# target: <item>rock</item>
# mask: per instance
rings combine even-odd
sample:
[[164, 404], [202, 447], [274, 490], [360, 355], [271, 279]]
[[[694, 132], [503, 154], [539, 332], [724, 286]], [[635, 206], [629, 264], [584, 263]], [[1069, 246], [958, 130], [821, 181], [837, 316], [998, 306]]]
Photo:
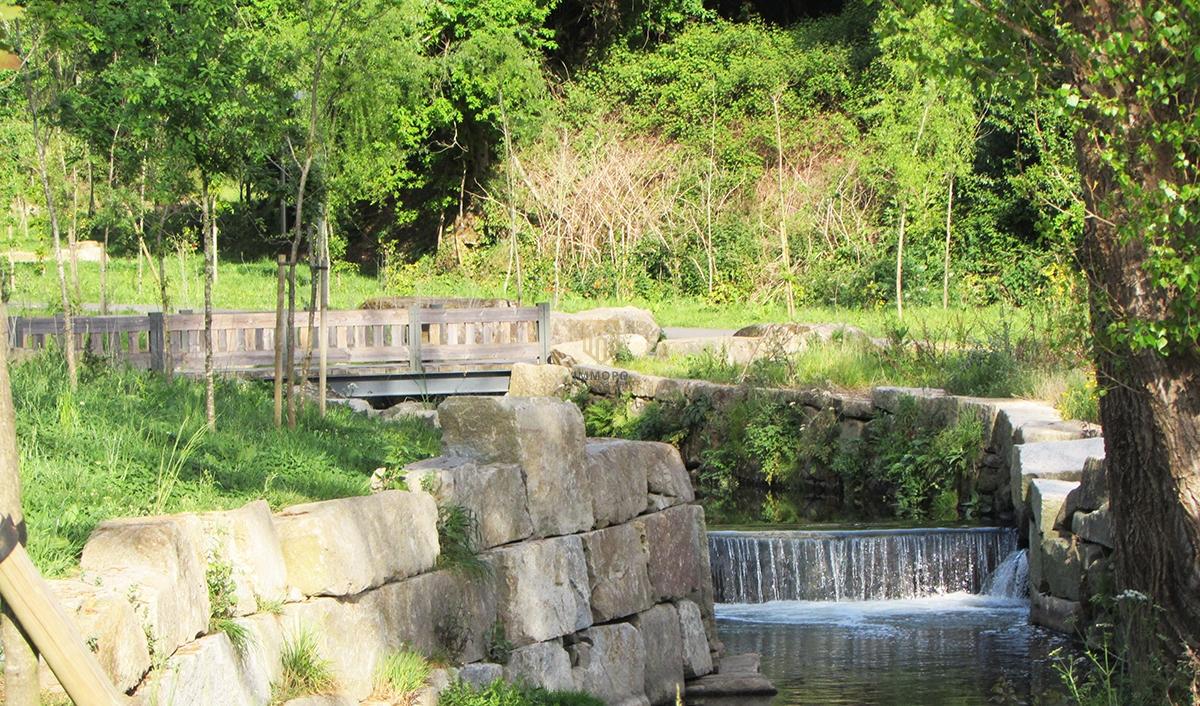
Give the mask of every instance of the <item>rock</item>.
[[682, 691], [685, 679], [681, 631], [678, 610], [670, 602], [655, 606], [647, 611], [637, 614], [632, 623], [640, 632], [645, 648], [645, 693], [652, 704], [674, 704], [677, 689]]
[[896, 414], [901, 408], [902, 400], [911, 399], [923, 421], [933, 424], [949, 424], [957, 418], [959, 405], [959, 398], [948, 394], [943, 390], [935, 388], [921, 388], [882, 386], [871, 389], [872, 400], [875, 407], [889, 413]]
[[482, 548], [489, 548], [528, 538], [533, 530], [526, 503], [526, 490], [520, 467], [513, 464], [483, 464], [461, 457], [438, 457], [406, 466], [405, 472], [406, 486], [413, 491], [430, 489], [439, 506], [456, 505], [469, 509], [477, 519]]
[[679, 615], [684, 673], [687, 678], [704, 676], [713, 670], [712, 658], [700, 609], [695, 603], [689, 600], [681, 600], [676, 605]]
[[704, 354], [716, 357], [729, 365], [746, 366], [757, 360], [786, 355], [796, 352], [795, 350], [781, 350], [760, 338], [737, 338], [729, 336], [708, 337], [661, 340], [655, 350], [656, 358], [674, 358]]
[[[1069, 494], [1079, 485], [1075, 482], [1065, 481], [1042, 478], [1035, 478], [1030, 481], [1029, 502], [1033, 524], [1038, 530], [1038, 537], [1045, 537], [1050, 535], [1060, 523], [1058, 521]], [[1029, 541], [1035, 541], [1032, 534]]]
[[507, 395], [517, 397], [566, 397], [573, 384], [570, 368], [554, 364], [538, 365], [523, 363], [513, 364]]
[[238, 616], [256, 613], [260, 599], [277, 602], [282, 601], [287, 593], [287, 571], [269, 507], [265, 500], [257, 500], [235, 510], [200, 514], [199, 519], [206, 535], [208, 564], [224, 562], [229, 565], [234, 594], [233, 614]]
[[551, 347], [550, 362], [555, 365], [569, 368], [580, 364], [593, 365], [608, 365], [626, 358], [636, 358], [643, 357], [649, 353], [651, 346], [643, 336], [636, 334], [613, 334], [579, 340], [557, 343]]
[[366, 400], [358, 398], [346, 398], [327, 396], [327, 405], [342, 406], [347, 408], [352, 412], [369, 416], [374, 416], [377, 412]]
[[853, 325], [834, 323], [761, 323], [747, 326], [740, 329], [733, 334], [736, 337], [774, 337], [782, 339], [796, 338], [825, 343], [833, 341], [838, 342], [860, 341], [874, 343], [884, 339], [873, 339], [862, 329]]
[[282, 705], [284, 706], [357, 706], [358, 701], [344, 694], [323, 694], [321, 695], [311, 695], [289, 700]]
[[1074, 601], [1081, 600], [1081, 587], [1083, 575], [1080, 557], [1074, 539], [1060, 534], [1055, 534], [1041, 539], [1040, 548], [1042, 556], [1040, 560], [1041, 581], [1038, 589], [1045, 587], [1050, 595]]
[[654, 600], [658, 601], [685, 598], [696, 601], [703, 611], [711, 612], [712, 592], [703, 509], [695, 505], [684, 505], [667, 509], [662, 512], [643, 516], [635, 522], [641, 529], [648, 552], [648, 569]]
[[[124, 692], [138, 685], [151, 666], [151, 659], [144, 630], [129, 601], [123, 596], [107, 589], [72, 580], [53, 580], [47, 582], [64, 611], [73, 621], [81, 636], [95, 654], [99, 663], [118, 690]], [[39, 675], [43, 689], [62, 694], [62, 688], [44, 661], [40, 666]]]
[[255, 696], [255, 703], [266, 703], [270, 698], [272, 685], [279, 681], [282, 671], [282, 652], [284, 644], [284, 630], [279, 616], [268, 614], [259, 614], [247, 617], [239, 618], [234, 621], [245, 629], [247, 640], [240, 650], [234, 646], [238, 657], [239, 671], [247, 691]]
[[635, 706], [649, 703], [645, 693], [645, 671], [646, 653], [641, 633], [629, 623], [617, 623], [610, 625], [595, 626], [580, 633], [568, 647], [572, 657], [572, 674], [576, 689], [592, 695], [613, 706]]
[[1115, 543], [1112, 517], [1107, 501], [1098, 509], [1090, 513], [1077, 512], [1072, 516], [1071, 527], [1075, 534], [1082, 539], [1111, 549], [1115, 548]]
[[850, 444], [860, 441], [864, 438], [866, 430], [866, 423], [860, 420], [854, 419], [846, 419], [839, 422], [839, 426], [838, 441], [844, 444]]
[[776, 694], [777, 690], [766, 677], [759, 672], [760, 656], [754, 653], [725, 656], [721, 661], [720, 670], [688, 683], [687, 694], [689, 700], [698, 699], [702, 702], [707, 699], [734, 698], [743, 699], [750, 696], [770, 696]]
[[647, 557], [638, 528], [631, 524], [624, 524], [581, 535], [586, 558], [592, 619], [596, 622], [606, 622], [645, 610], [654, 605], [647, 563]]
[[576, 536], [526, 542], [492, 551], [499, 591], [497, 606], [498, 617], [506, 628], [507, 638], [516, 647], [552, 639], [586, 628], [592, 622], [588, 576], [582, 541]]
[[207, 630], [211, 611], [206, 579], [203, 531], [196, 516], [174, 516], [108, 520], [96, 527], [84, 547], [81, 562], [82, 580], [130, 599], [136, 614], [150, 636], [150, 650], [156, 654], [169, 654]]
[[445, 455], [471, 458], [484, 463], [519, 464], [525, 475], [529, 513], [536, 537], [569, 534], [590, 529], [593, 525], [592, 504], [585, 475], [583, 418], [577, 406], [571, 403], [547, 398], [469, 397], [448, 398], [439, 408], [443, 426], [443, 447]]
[[1052, 441], [1062, 441], [1083, 439], [1096, 437], [1100, 435], [1100, 426], [1091, 423], [1074, 420], [1059, 421], [1049, 420], [1036, 420], [1022, 425], [1015, 430], [1014, 443], [1030, 443]]
[[487, 574], [471, 575], [461, 571], [440, 570], [380, 587], [364, 594], [357, 599], [364, 610], [380, 618], [388, 647], [392, 650], [404, 645], [428, 657], [441, 653], [463, 663], [485, 658], [490, 633], [497, 620], [497, 589], [493, 577]]
[[693, 502], [695, 497], [690, 478], [677, 449], [670, 444], [660, 442], [644, 441], [637, 442], [643, 461], [646, 465], [646, 473], [649, 490], [651, 493], [675, 499], [680, 502], [687, 503]]
[[413, 401], [403, 401], [378, 413], [378, 417], [383, 421], [396, 422], [410, 420], [421, 423], [432, 429], [440, 429], [440, 420], [436, 410], [427, 408], [421, 403]]
[[371, 495], [309, 503], [286, 508], [274, 518], [290, 582], [306, 596], [330, 595], [336, 596], [357, 594], [367, 589], [431, 569], [438, 555], [437, 508], [431, 496], [425, 493], [391, 490]]
[[552, 339], [554, 343], [576, 341], [614, 334], [639, 334], [652, 346], [658, 342], [661, 337], [661, 329], [649, 311], [632, 307], [620, 307], [618, 308], [598, 308], [572, 314], [553, 312], [551, 316], [551, 325]]
[[509, 681], [515, 682], [519, 681], [549, 690], [570, 690], [574, 689], [570, 658], [560, 642], [556, 640], [532, 644], [513, 650], [504, 669], [504, 676]]
[[459, 679], [464, 682], [478, 689], [485, 687], [495, 681], [503, 678], [504, 670], [501, 665], [492, 663], [474, 663], [465, 665], [459, 669]]
[[1098, 510], [1109, 501], [1106, 464], [1105, 460], [1092, 458], [1086, 461], [1084, 468], [1080, 487], [1072, 509], [1076, 511], [1089, 512]]
[[1044, 594], [1036, 591], [1031, 591], [1030, 619], [1031, 624], [1042, 626], [1059, 632], [1073, 634], [1081, 627], [1082, 607], [1079, 602], [1067, 600]]
[[585, 476], [589, 482], [595, 527], [604, 527], [622, 523], [642, 513], [647, 507], [647, 464], [643, 457], [643, 449], [640, 442], [612, 439], [597, 439], [587, 441], [585, 448], [586, 469]]
[[1034, 478], [1047, 478], [1066, 481], [1080, 482], [1084, 463], [1090, 458], [1104, 458], [1104, 443], [1102, 437], [1065, 441], [1036, 442], [1013, 445], [1010, 463], [1010, 488], [1014, 505], [1019, 510], [1025, 506], [1030, 480]]
[[305, 632], [314, 640], [318, 655], [329, 662], [340, 692], [358, 700], [365, 699], [373, 692], [377, 666], [386, 655], [400, 646], [389, 633], [384, 617], [376, 612], [373, 604], [360, 600], [342, 600], [324, 597], [285, 606], [280, 620], [283, 627], [283, 648], [296, 643]]
[[270, 699], [269, 687], [265, 693], [257, 690], [262, 681], [248, 677], [240, 671], [237, 651], [224, 633], [214, 633], [182, 646], [171, 655], [164, 667], [154, 670], [135, 694], [147, 704], [219, 704], [231, 706], [256, 706]]

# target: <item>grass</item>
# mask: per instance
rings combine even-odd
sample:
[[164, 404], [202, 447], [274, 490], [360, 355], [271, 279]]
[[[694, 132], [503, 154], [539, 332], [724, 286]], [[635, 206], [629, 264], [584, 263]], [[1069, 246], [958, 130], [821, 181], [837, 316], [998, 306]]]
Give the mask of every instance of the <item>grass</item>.
[[411, 651], [404, 650], [388, 654], [378, 666], [374, 694], [376, 698], [394, 701], [400, 699], [411, 699], [417, 691], [426, 686], [431, 670], [430, 663], [421, 655]]
[[380, 423], [334, 405], [323, 420], [311, 405], [301, 410], [297, 430], [273, 428], [271, 389], [260, 383], [220, 379], [217, 389], [217, 431], [205, 431], [203, 384], [185, 379], [169, 380], [147, 373], [85, 363], [77, 392], [69, 391], [62, 357], [49, 353], [12, 367], [12, 382], [20, 450], [24, 509], [29, 527], [31, 556], [46, 576], [57, 577], [73, 574], [84, 542], [98, 522], [115, 517], [235, 508], [262, 497], [275, 509], [303, 502], [367, 494], [371, 470], [381, 466], [396, 467], [438, 453], [438, 434], [417, 422]]
[[462, 682], [453, 683], [439, 695], [438, 706], [602, 706], [604, 702], [595, 697], [581, 692], [565, 691], [551, 691], [497, 680], [481, 688], [476, 688]]
[[284, 644], [281, 657], [281, 672], [279, 680], [272, 688], [272, 703], [281, 704], [298, 697], [332, 692], [336, 686], [330, 662], [319, 655], [314, 635], [307, 629], [300, 629]]

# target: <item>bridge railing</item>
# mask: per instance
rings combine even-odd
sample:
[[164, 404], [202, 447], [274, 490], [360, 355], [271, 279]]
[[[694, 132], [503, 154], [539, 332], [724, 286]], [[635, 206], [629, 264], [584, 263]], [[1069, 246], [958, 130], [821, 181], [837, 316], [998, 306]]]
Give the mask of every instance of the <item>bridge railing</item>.
[[[422, 374], [505, 369], [518, 362], [543, 363], [548, 360], [550, 340], [549, 304], [530, 307], [453, 309], [422, 308], [326, 311], [323, 331], [316, 315], [310, 329], [308, 311], [297, 312], [293, 320], [294, 361], [315, 376], [320, 336], [327, 337], [329, 376]], [[72, 341], [78, 350], [108, 361], [135, 367], [191, 375], [204, 373], [204, 314], [152, 314], [137, 316], [92, 316], [74, 317]], [[274, 312], [222, 312], [211, 315], [215, 372], [269, 378], [274, 376], [276, 317]], [[53, 344], [63, 345], [64, 321], [59, 317], [12, 317], [10, 321], [10, 347], [15, 351], [35, 352]]]

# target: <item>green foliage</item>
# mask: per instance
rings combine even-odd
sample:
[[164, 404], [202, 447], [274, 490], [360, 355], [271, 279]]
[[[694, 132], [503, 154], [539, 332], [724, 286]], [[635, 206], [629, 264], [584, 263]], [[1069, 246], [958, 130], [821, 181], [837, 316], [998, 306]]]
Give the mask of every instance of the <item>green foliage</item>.
[[1100, 392], [1093, 374], [1080, 371], [1072, 371], [1067, 378], [1065, 388], [1057, 402], [1056, 406], [1065, 419], [1073, 419], [1096, 423], [1100, 423], [1099, 402]]
[[418, 653], [406, 650], [401, 650], [387, 654], [379, 665], [376, 672], [374, 696], [387, 699], [409, 698], [426, 685], [431, 671], [428, 661]]
[[485, 636], [485, 655], [489, 661], [499, 664], [507, 664], [514, 648], [513, 643], [508, 639], [505, 627], [502, 621], [497, 619], [492, 625]]
[[438, 509], [438, 519], [437, 526], [440, 551], [437, 561], [437, 566], [462, 572], [471, 576], [485, 576], [490, 570], [490, 565], [478, 557], [477, 549], [480, 540], [478, 519], [470, 509], [457, 505], [441, 505]]
[[439, 704], [446, 706], [599, 706], [603, 703], [594, 697], [579, 692], [548, 691], [543, 689], [508, 683], [502, 680], [497, 680], [479, 689], [460, 681], [453, 683], [439, 695]]
[[[11, 367], [26, 516], [29, 525], [31, 557], [43, 572], [53, 577], [71, 573], [84, 543], [97, 523], [113, 517], [233, 508], [263, 497], [275, 508], [309, 501], [366, 494], [370, 470], [386, 464], [386, 450], [417, 430], [381, 423], [335, 407], [322, 419], [312, 406], [302, 408], [298, 430], [274, 429], [270, 388], [261, 384], [230, 380], [218, 381], [221, 421], [216, 432], [203, 432], [204, 386], [188, 379], [167, 380], [151, 374], [96, 365], [82, 368], [79, 390], [69, 395], [62, 356], [44, 355]], [[437, 452], [436, 443], [428, 444], [429, 456]], [[68, 425], [59, 424], [64, 417], [74, 420]]]
[[336, 682], [332, 670], [331, 663], [320, 655], [315, 637], [309, 629], [302, 628], [295, 631], [284, 643], [281, 655], [281, 673], [278, 681], [272, 685], [272, 703], [283, 703], [291, 699], [303, 696], [330, 693], [336, 688]]
[[206, 577], [207, 589], [210, 602], [211, 623], [217, 620], [231, 618], [236, 603], [235, 586], [232, 576], [232, 564], [210, 552], [206, 569]]

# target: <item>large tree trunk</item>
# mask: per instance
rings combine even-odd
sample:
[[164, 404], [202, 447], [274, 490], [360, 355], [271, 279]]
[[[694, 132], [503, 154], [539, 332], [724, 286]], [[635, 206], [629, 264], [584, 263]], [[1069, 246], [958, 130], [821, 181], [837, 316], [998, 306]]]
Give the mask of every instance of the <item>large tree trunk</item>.
[[[1118, 591], [1139, 591], [1160, 609], [1162, 632], [1169, 641], [1168, 665], [1182, 653], [1196, 666], [1200, 666], [1200, 354], [1195, 347], [1171, 349], [1167, 354], [1132, 347], [1127, 338], [1110, 333], [1113, 321], [1160, 320], [1168, 311], [1168, 294], [1153, 284], [1146, 271], [1147, 247], [1140, 238], [1125, 238], [1117, 230], [1128, 214], [1118, 212], [1116, 218], [1087, 218], [1081, 255], [1090, 283], [1094, 357], [1103, 394], [1100, 401], [1116, 542], [1116, 579]], [[1122, 197], [1100, 155], [1101, 147], [1080, 134], [1076, 141], [1087, 209], [1091, 214], [1113, 214]], [[1134, 644], [1126, 645], [1137, 683], [1161, 683], [1162, 676], [1149, 674], [1160, 669], [1163, 649], [1149, 609], [1143, 617], [1152, 624], [1129, 626]], [[1157, 176], [1147, 167], [1143, 183], [1152, 184]], [[1172, 161], [1159, 157], [1159, 170]], [[1191, 695], [1198, 693], [1193, 680]]]

